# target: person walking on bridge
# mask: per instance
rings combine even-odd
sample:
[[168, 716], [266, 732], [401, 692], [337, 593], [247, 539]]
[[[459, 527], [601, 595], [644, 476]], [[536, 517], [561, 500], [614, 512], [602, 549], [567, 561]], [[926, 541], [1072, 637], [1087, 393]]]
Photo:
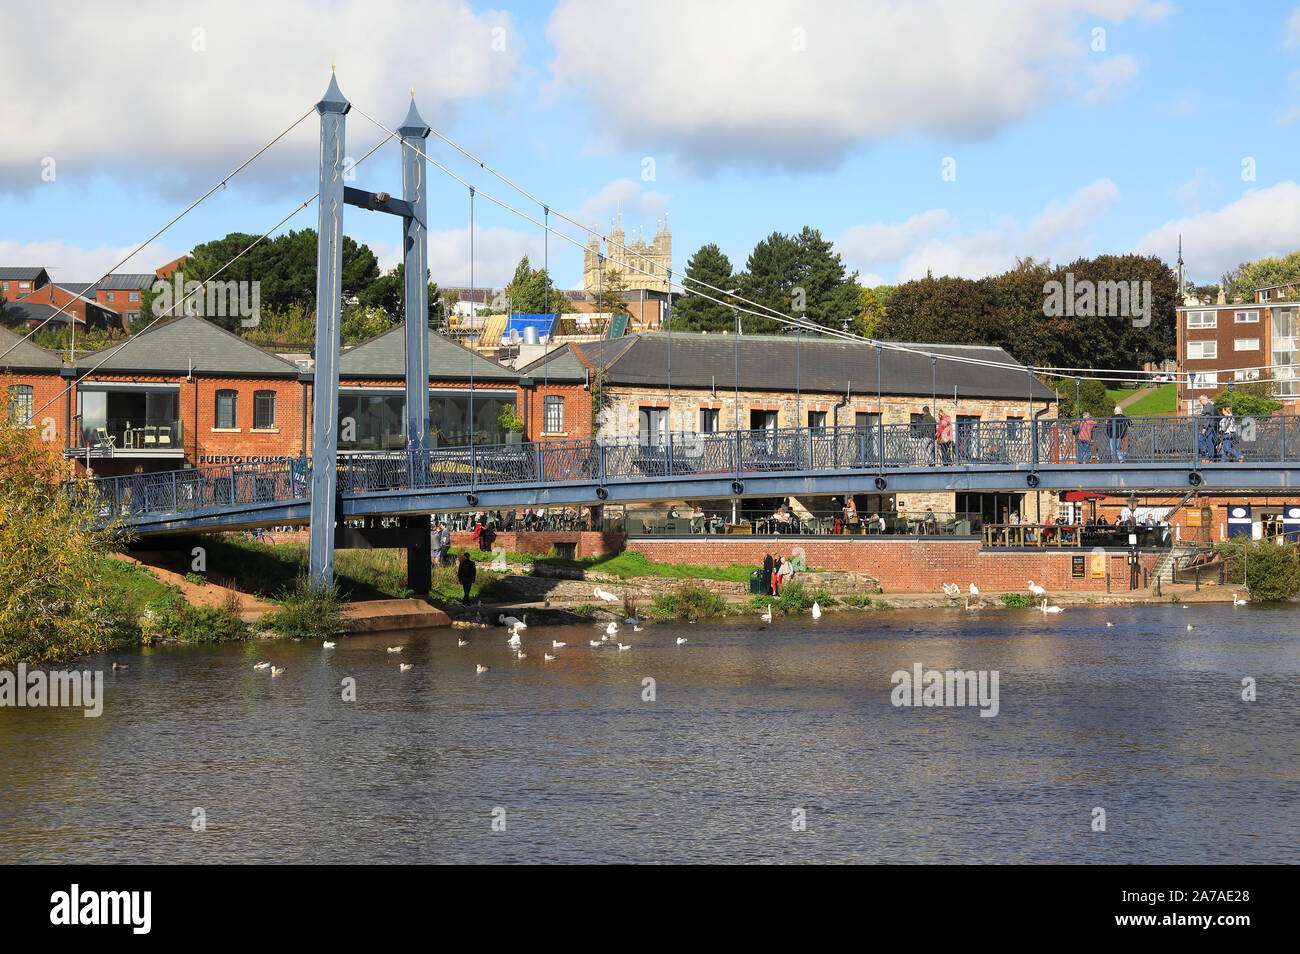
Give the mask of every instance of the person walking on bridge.
[[1085, 464], [1091, 462], [1091, 453], [1093, 432], [1097, 423], [1096, 419], [1092, 418], [1089, 412], [1085, 411], [1081, 419], [1072, 425], [1071, 430], [1075, 437], [1076, 464]]
[[937, 424], [935, 440], [941, 451], [943, 466], [950, 466], [953, 462], [954, 422], [947, 412], [942, 412]]
[[1201, 422], [1198, 428], [1198, 453], [1202, 462], [1210, 462], [1219, 456], [1221, 440], [1218, 417], [1219, 413], [1213, 402], [1209, 401], [1206, 395], [1202, 394], [1199, 398], [1201, 409]]
[[936, 453], [935, 449], [937, 432], [936, 421], [929, 406], [923, 406], [920, 421], [920, 435], [927, 449], [929, 464], [934, 465]]
[[1123, 455], [1122, 445], [1131, 423], [1131, 419], [1124, 414], [1120, 406], [1116, 405], [1114, 409], [1114, 414], [1107, 422], [1106, 430], [1109, 439], [1110, 457], [1111, 462], [1118, 463], [1124, 463], [1125, 459]]

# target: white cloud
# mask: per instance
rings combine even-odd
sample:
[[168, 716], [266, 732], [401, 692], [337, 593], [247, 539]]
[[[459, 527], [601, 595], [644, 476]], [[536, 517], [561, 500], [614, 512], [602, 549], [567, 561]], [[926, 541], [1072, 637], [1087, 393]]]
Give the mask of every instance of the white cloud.
[[1297, 8], [1288, 19], [1285, 28], [1285, 34], [1284, 45], [1289, 48], [1300, 47], [1300, 8]]
[[[502, 227], [476, 227], [474, 237], [473, 282], [475, 287], [502, 288], [509, 282], [521, 257], [527, 254], [534, 269], [541, 267], [544, 253], [543, 240], [540, 234], [522, 232]], [[468, 227], [455, 230], [431, 231], [428, 236], [428, 262], [432, 280], [443, 286], [468, 286], [470, 282], [470, 248]], [[401, 259], [400, 248], [394, 248], [380, 259], [381, 268], [393, 268]], [[555, 264], [555, 242], [552, 241], [552, 266]]]
[[858, 269], [867, 269], [898, 260], [920, 242], [930, 238], [940, 229], [950, 224], [953, 219], [945, 209], [934, 209], [914, 215], [902, 222], [851, 226], [835, 243], [836, 249]]
[[0, 261], [10, 265], [46, 267], [54, 283], [90, 282], [97, 280], [110, 270], [135, 273], [152, 272], [183, 254], [185, 250], [178, 251], [158, 242], [149, 243], [137, 254], [124, 264], [118, 265], [119, 261], [133, 250], [134, 246], [121, 247], [104, 244], [87, 250], [58, 240], [36, 241], [25, 243], [0, 238]]
[[[1055, 100], [1072, 96], [1091, 101], [1112, 96], [1137, 70], [1132, 58], [1091, 53], [1086, 25], [1168, 15], [1168, 5], [1138, 0], [1066, 0], [1051, 4], [1025, 0], [917, 0], [904, 4], [881, 0], [748, 0], [744, 3], [699, 4], [690, 0], [662, 0], [650, 14], [639, 0], [560, 0], [546, 28], [556, 54], [550, 66], [555, 82], [578, 89], [590, 104], [596, 136], [612, 135], [631, 148], [664, 143], [701, 165], [729, 162], [776, 163], [790, 167], [833, 165], [856, 143], [915, 133], [964, 138], [986, 136]], [[625, 42], [634, 21], [637, 47], [654, 53], [630, 61], [609, 52]]]
[[621, 209], [625, 229], [630, 231], [640, 225], [650, 224], [652, 235], [655, 221], [664, 215], [668, 197], [662, 193], [651, 190], [643, 191], [640, 184], [629, 178], [621, 178], [612, 181], [595, 193], [584, 200], [577, 210], [565, 212], [582, 226], [593, 227], [604, 235], [608, 233], [613, 216]]
[[1206, 193], [1207, 184], [1206, 179], [1207, 170], [1203, 168], [1197, 168], [1193, 176], [1175, 187], [1173, 193], [1180, 203], [1192, 207], [1196, 207], [1200, 205]]
[[1069, 260], [1088, 252], [1091, 244], [1090, 229], [1119, 199], [1118, 189], [1110, 179], [1098, 179], [1064, 200], [1055, 200], [1023, 223], [1006, 216], [993, 226], [966, 234], [955, 231], [939, 234], [943, 228], [955, 222], [945, 210], [931, 210], [901, 223], [854, 226], [836, 244], [850, 266], [863, 270], [897, 262], [896, 282], [922, 277], [927, 273], [975, 278], [1000, 273], [1014, 266], [1018, 256], [1056, 261]]
[[[141, 180], [226, 172], [314, 105], [326, 89], [331, 61], [337, 61], [339, 86], [354, 105], [393, 127], [406, 112], [408, 89], [414, 84], [421, 113], [429, 124], [440, 125], [459, 102], [506, 91], [518, 72], [523, 45], [507, 14], [495, 11], [476, 14], [466, 0], [368, 0], [367, 4], [319, 4], [309, 0], [286, 0], [272, 4], [254, 0], [200, 0], [183, 8], [161, 0], [114, 5], [91, 0], [72, 0], [62, 4], [21, 4], [7, 11], [0, 47], [0, 125], [0, 186], [23, 188], [40, 183], [42, 157], [54, 157], [60, 177], [86, 170], [115, 172]], [[248, 170], [252, 177], [313, 170], [318, 124], [314, 114]], [[378, 130], [354, 109], [348, 118], [351, 143], [370, 145]]]
[[1241, 263], [1267, 256], [1285, 255], [1300, 248], [1300, 186], [1291, 180], [1266, 188], [1249, 190], [1235, 201], [1216, 210], [1209, 210], [1168, 222], [1149, 233], [1137, 242], [1137, 251], [1143, 254], [1158, 254], [1168, 258], [1175, 252], [1181, 234], [1184, 258], [1190, 275], [1197, 284], [1216, 282], [1222, 274]]

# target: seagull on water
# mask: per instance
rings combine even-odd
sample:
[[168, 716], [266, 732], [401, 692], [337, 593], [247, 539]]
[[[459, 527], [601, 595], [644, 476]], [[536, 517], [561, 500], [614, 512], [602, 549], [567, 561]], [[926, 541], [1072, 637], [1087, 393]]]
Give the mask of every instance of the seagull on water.
[[603, 645], [603, 641], [599, 640], [589, 640], [589, 646], [593, 648], [598, 648]]
[[685, 637], [677, 637], [676, 641], [676, 645], [680, 646], [685, 645], [689, 640]]
[[566, 647], [567, 643], [563, 641], [553, 640], [552, 645], [554, 649], [562, 648]]
[[1106, 627], [1109, 628], [1113, 628], [1114, 624], [1111, 622], [1107, 621], [1106, 623]]
[[1187, 631], [1189, 631], [1193, 630], [1193, 625], [1189, 623], [1186, 626]]
[[481, 674], [489, 671], [490, 667], [482, 664], [476, 664], [476, 673]]
[[463, 637], [458, 637], [458, 647], [464, 647], [469, 644], [469, 640]]
[[399, 663], [399, 672], [406, 672], [411, 670], [415, 667], [413, 664]]
[[112, 665], [112, 671], [125, 670], [128, 668], [125, 664], [114, 662]]
[[272, 677], [276, 677], [282, 674], [286, 670], [282, 667], [271, 666], [270, 673]]
[[255, 663], [253, 667], [256, 670], [262, 670], [269, 669], [272, 665], [268, 662], [264, 661], [260, 661]]
[[403, 647], [398, 646], [396, 647], [387, 647], [386, 651], [390, 654], [397, 654], [403, 652]]
[[619, 651], [626, 651], [631, 649], [633, 647], [629, 644], [624, 644], [620, 642], [617, 645]]
[[335, 642], [327, 641], [322, 642], [322, 649], [330, 649], [335, 648]]
[[547, 662], [552, 661], [556, 658], [555, 655], [548, 653], [544, 653], [543, 659]]

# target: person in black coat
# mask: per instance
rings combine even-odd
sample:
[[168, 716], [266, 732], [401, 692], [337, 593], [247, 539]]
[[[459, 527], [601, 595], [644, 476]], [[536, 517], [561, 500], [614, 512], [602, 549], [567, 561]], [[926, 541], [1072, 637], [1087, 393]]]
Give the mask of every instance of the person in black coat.
[[457, 577], [463, 589], [463, 603], [468, 604], [471, 590], [476, 578], [476, 565], [469, 555], [469, 551], [464, 551], [461, 555], [457, 571]]
[[771, 554], [766, 554], [762, 566], [762, 586], [764, 594], [772, 594], [772, 578], [774, 567], [774, 561]]

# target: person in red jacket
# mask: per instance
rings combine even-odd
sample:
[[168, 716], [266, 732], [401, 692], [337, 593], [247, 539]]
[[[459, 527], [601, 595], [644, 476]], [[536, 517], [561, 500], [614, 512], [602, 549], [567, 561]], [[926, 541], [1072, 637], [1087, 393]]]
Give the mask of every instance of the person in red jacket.
[[1092, 418], [1089, 413], [1085, 411], [1081, 419], [1072, 425], [1071, 430], [1075, 437], [1076, 463], [1081, 464], [1090, 463], [1093, 431], [1097, 423], [1096, 419]]

